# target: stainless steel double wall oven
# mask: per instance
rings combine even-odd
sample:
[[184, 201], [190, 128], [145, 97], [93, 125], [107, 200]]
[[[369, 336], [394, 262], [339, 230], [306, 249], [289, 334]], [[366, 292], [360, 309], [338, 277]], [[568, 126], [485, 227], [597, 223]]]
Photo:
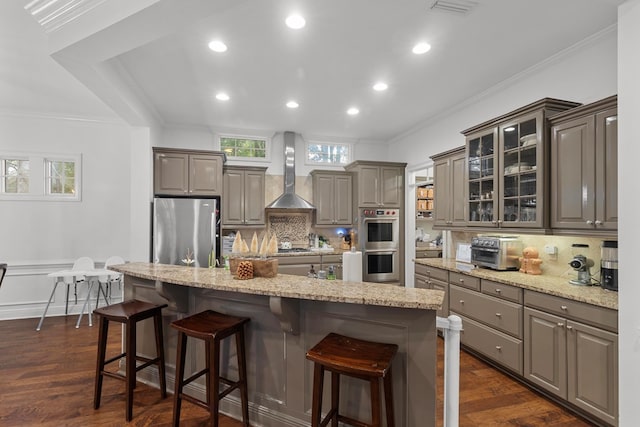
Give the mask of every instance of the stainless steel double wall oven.
[[360, 248], [363, 253], [363, 280], [373, 282], [398, 282], [400, 278], [399, 252], [400, 232], [400, 209], [376, 209], [364, 208], [359, 211], [359, 235]]

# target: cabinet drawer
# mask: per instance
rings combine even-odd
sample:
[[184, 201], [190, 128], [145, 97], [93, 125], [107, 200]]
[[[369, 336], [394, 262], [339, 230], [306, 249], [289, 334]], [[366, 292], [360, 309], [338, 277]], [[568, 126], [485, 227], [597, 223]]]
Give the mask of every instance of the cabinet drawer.
[[616, 310], [609, 309], [550, 295], [532, 291], [525, 290], [524, 295], [524, 302], [525, 306], [534, 307], [544, 311], [575, 320], [591, 325], [603, 328], [612, 332], [618, 332], [618, 314]]
[[492, 327], [519, 338], [523, 336], [522, 315], [523, 311], [522, 306], [458, 287], [459, 286], [450, 285], [450, 308], [451, 310], [472, 318]]
[[454, 272], [450, 272], [449, 279], [450, 284], [464, 287], [475, 290], [480, 291], [480, 279], [475, 277], [470, 276]]
[[[523, 353], [522, 340], [517, 339], [497, 331], [463, 316], [462, 321], [463, 329], [461, 333], [461, 343], [493, 360], [503, 366], [521, 375], [523, 374]], [[451, 314], [460, 314], [454, 312], [452, 308]]]
[[449, 271], [447, 270], [431, 267], [426, 265], [418, 264], [414, 264], [414, 269], [416, 276], [418, 274], [440, 280], [446, 282], [449, 280]]
[[488, 280], [482, 279], [481, 282], [481, 292], [488, 295], [494, 296], [498, 298], [505, 299], [517, 303], [522, 304], [523, 300], [523, 289], [503, 284]]
[[448, 288], [448, 282], [440, 280], [430, 278], [426, 276], [419, 275], [415, 275], [415, 287], [419, 288], [428, 289], [442, 289], [443, 287]]

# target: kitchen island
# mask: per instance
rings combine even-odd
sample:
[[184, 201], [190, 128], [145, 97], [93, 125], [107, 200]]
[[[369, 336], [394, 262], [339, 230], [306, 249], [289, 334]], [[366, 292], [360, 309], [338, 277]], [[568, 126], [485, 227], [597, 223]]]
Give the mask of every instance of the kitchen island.
[[[396, 425], [411, 427], [435, 426], [436, 331], [435, 326], [435, 312], [442, 304], [444, 293], [439, 291], [398, 287], [384, 284], [320, 280], [280, 274], [273, 278], [235, 279], [227, 270], [198, 268], [144, 263], [133, 263], [109, 267], [125, 274], [124, 298], [167, 303], [170, 307], [163, 312], [167, 368], [167, 383], [171, 391], [175, 375], [176, 334], [168, 325], [171, 321], [208, 309], [251, 318], [247, 331], [247, 364], [249, 384], [250, 417], [252, 424], [267, 426], [308, 426], [310, 422], [313, 373], [313, 365], [305, 359], [305, 352], [331, 331], [361, 339], [398, 344], [399, 350], [393, 362], [393, 384]], [[366, 382], [343, 377], [341, 387], [341, 410], [347, 415], [369, 420], [369, 388]], [[140, 353], [152, 356], [154, 352], [153, 323], [144, 323], [139, 326], [137, 345]], [[189, 345], [187, 371], [203, 369], [204, 349], [201, 343], [191, 341]], [[235, 346], [224, 342], [222, 374], [236, 378]], [[239, 398], [233, 393], [221, 402], [221, 411], [239, 418]], [[189, 392], [203, 399], [204, 387], [202, 382], [191, 383]], [[152, 369], [141, 371], [140, 377], [157, 384], [157, 373]], [[327, 380], [325, 391], [330, 391]], [[330, 401], [327, 393], [324, 402]]]

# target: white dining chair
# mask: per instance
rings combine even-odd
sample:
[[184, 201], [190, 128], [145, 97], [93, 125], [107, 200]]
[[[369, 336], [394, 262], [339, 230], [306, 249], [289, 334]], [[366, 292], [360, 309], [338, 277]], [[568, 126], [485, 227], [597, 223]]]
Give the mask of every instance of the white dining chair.
[[[71, 269], [73, 271], [75, 270], [80, 271], [89, 271], [95, 269], [95, 264], [92, 258], [88, 257], [79, 257], [74, 263]], [[80, 275], [75, 277], [75, 279], [70, 282], [65, 281], [67, 286], [66, 290], [65, 315], [68, 314], [68, 306], [69, 288], [72, 283], [74, 286], [74, 290], [75, 304], [79, 303], [78, 302], [77, 285], [86, 282], [84, 275]]]
[[[122, 274], [114, 271], [109, 271], [108, 275], [99, 276], [98, 281], [98, 292], [96, 300], [96, 307], [97, 309], [101, 293], [107, 305], [111, 304], [111, 289], [112, 285], [117, 283], [120, 290], [122, 287]], [[125, 262], [123, 258], [119, 256], [111, 256], [105, 261], [104, 270], [109, 270], [109, 266], [113, 265], [124, 264]]]

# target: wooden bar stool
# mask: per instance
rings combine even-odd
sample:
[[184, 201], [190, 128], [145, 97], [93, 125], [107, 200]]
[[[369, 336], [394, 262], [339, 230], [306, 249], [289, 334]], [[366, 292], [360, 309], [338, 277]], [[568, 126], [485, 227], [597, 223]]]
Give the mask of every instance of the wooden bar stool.
[[[209, 411], [211, 418], [211, 425], [217, 427], [219, 422], [219, 401], [235, 389], [240, 389], [243, 426], [249, 427], [248, 398], [244, 330], [244, 325], [251, 319], [223, 314], [210, 310], [206, 311], [172, 322], [171, 326], [178, 330], [173, 421], [173, 426], [179, 427], [182, 398]], [[220, 344], [222, 340], [235, 334], [239, 379], [235, 382], [220, 376]], [[184, 378], [187, 337], [197, 338], [205, 341], [206, 361], [206, 368], [193, 374], [188, 379]], [[206, 373], [206, 402], [183, 393], [183, 388], [188, 384]], [[228, 386], [220, 393], [219, 386], [221, 382]]]
[[[382, 377], [384, 386], [387, 427], [394, 427], [394, 416], [391, 369], [392, 361], [398, 349], [396, 344], [385, 344], [361, 340], [331, 333], [307, 352], [306, 358], [314, 362], [314, 376], [312, 408], [312, 427], [324, 427], [332, 420], [332, 427], [338, 427], [338, 421], [361, 427], [381, 427], [381, 398], [379, 381]], [[368, 424], [339, 414], [339, 387], [341, 374], [361, 379], [370, 382], [371, 398], [372, 422]], [[325, 369], [331, 372], [331, 408], [325, 418], [321, 419], [324, 374]]]
[[[136, 383], [136, 373], [141, 370], [151, 365], [158, 365], [160, 388], [162, 398], [166, 398], [166, 388], [165, 365], [163, 341], [162, 315], [161, 311], [167, 304], [160, 305], [136, 300], [130, 300], [120, 303], [111, 305], [94, 310], [94, 314], [100, 316], [100, 326], [98, 342], [98, 350], [94, 397], [94, 409], [98, 409], [100, 405], [103, 377], [107, 376], [126, 381], [126, 421], [131, 421], [133, 410], [133, 393]], [[137, 322], [153, 317], [154, 323], [156, 347], [156, 357], [152, 359], [136, 355], [136, 328]], [[106, 352], [109, 321], [121, 323], [125, 325], [126, 340], [124, 353], [106, 360]], [[114, 372], [105, 371], [105, 366], [126, 356], [126, 366], [125, 375]], [[136, 361], [143, 361], [138, 367]]]

